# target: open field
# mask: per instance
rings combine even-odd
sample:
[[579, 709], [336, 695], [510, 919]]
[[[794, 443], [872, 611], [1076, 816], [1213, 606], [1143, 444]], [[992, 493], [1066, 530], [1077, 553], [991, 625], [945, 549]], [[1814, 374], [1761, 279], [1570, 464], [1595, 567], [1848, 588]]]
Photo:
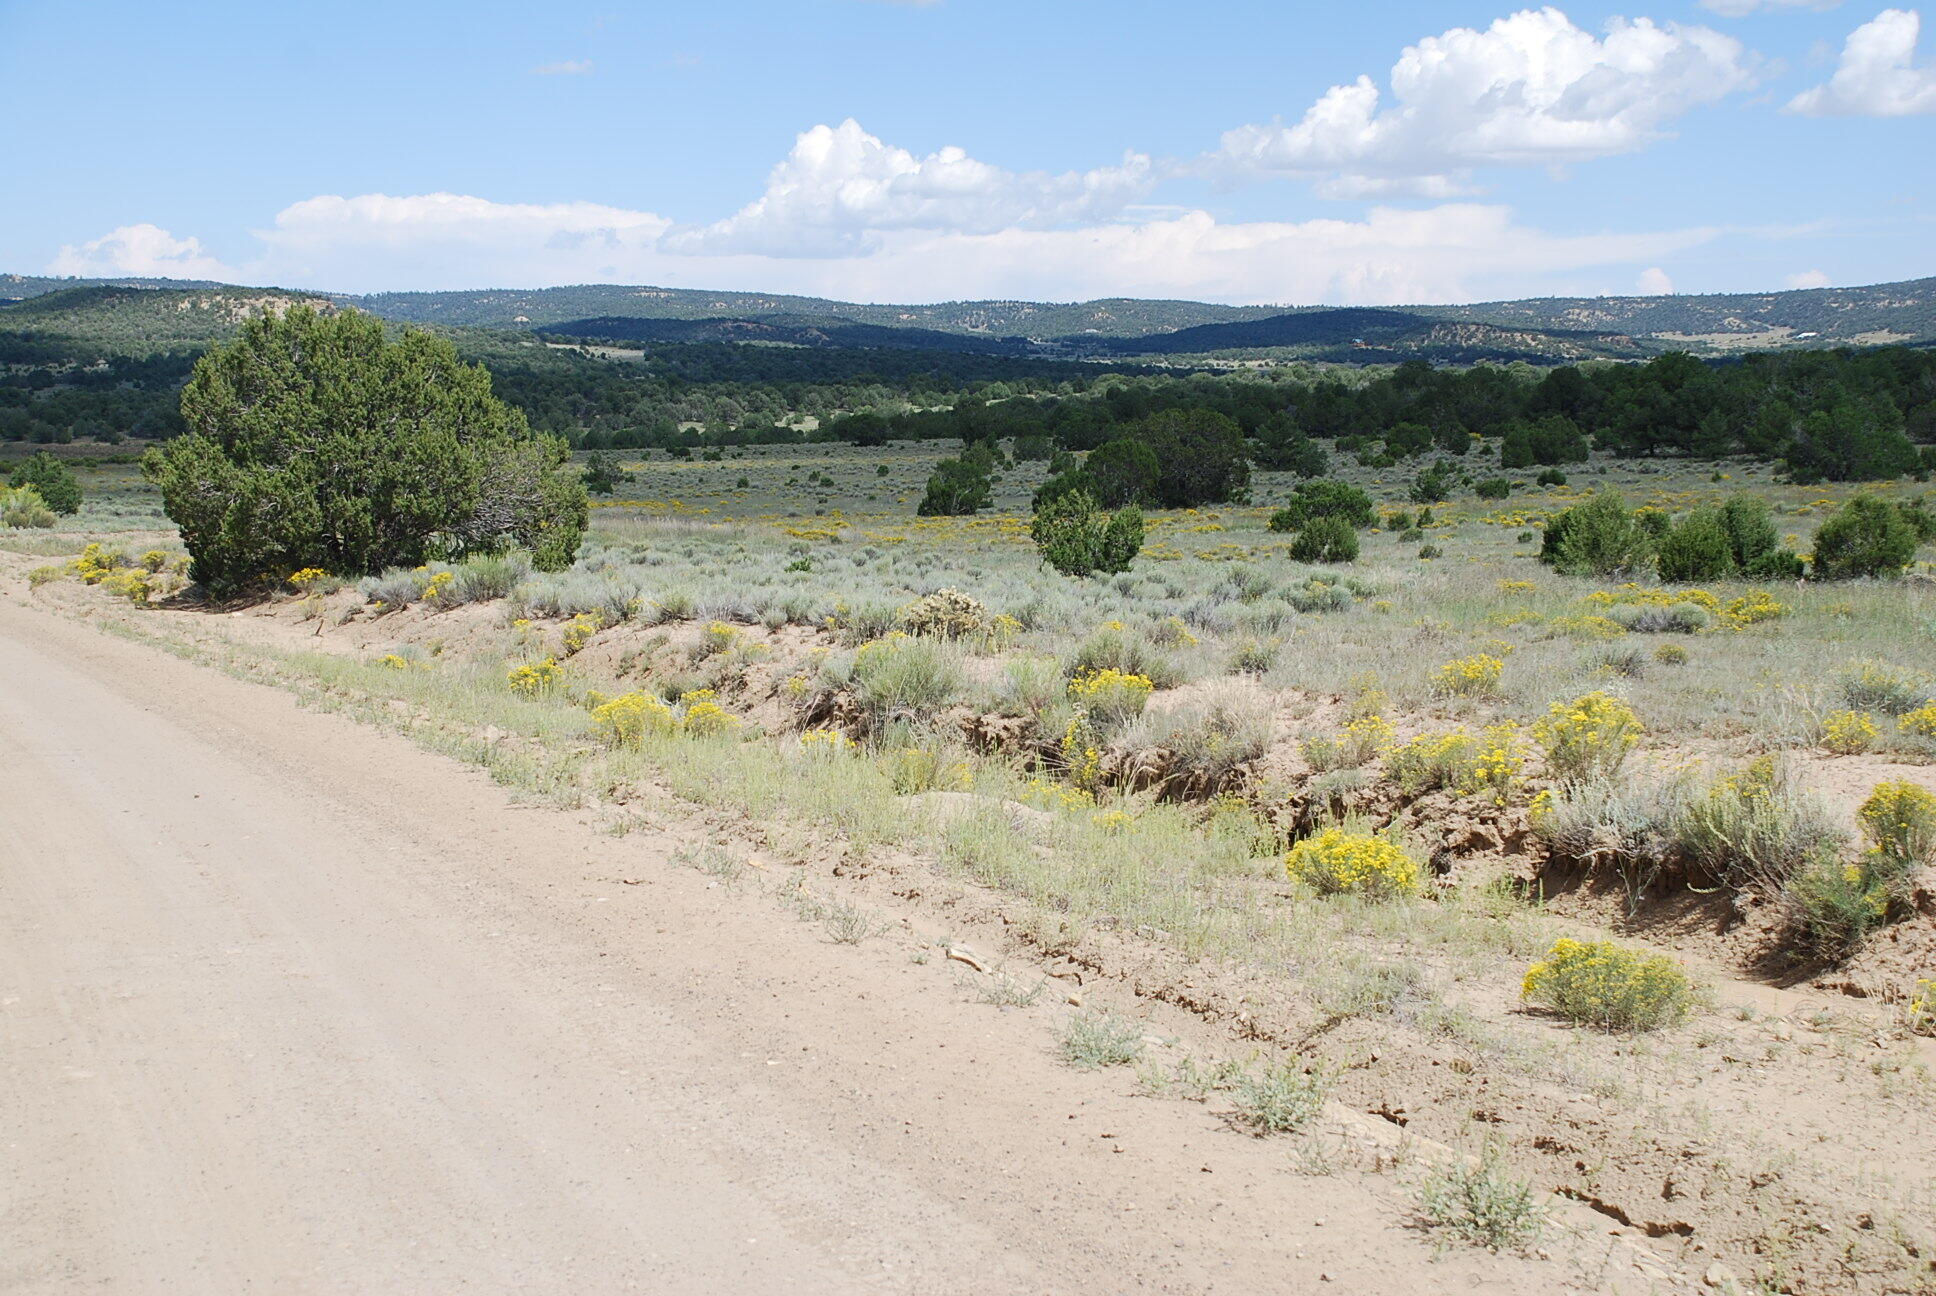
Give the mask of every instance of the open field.
[[[1043, 466], [1017, 463], [1000, 479], [992, 512], [967, 519], [912, 516], [940, 447], [729, 449], [716, 461], [631, 458], [634, 481], [594, 509], [594, 528], [574, 569], [547, 577], [489, 563], [333, 583], [226, 614], [163, 599], [137, 607], [53, 569], [87, 542], [180, 551], [131, 467], [108, 464], [83, 478], [96, 502], [52, 531], [0, 533], [0, 580], [11, 597], [270, 683], [480, 767], [532, 804], [594, 826], [625, 860], [672, 825], [705, 825], [687, 852], [725, 910], [776, 910], [839, 946], [876, 947], [883, 923], [936, 932], [905, 955], [920, 968], [966, 941], [983, 955], [953, 968], [986, 1006], [1012, 1001], [1048, 1050], [1077, 1000], [1113, 1006], [1158, 1038], [1110, 1089], [1159, 1123], [1179, 1097], [1243, 1117], [1287, 1058], [1328, 1115], [1279, 1141], [1278, 1176], [1344, 1180], [1418, 1224], [1425, 1176], [1395, 1146], [1487, 1151], [1554, 1208], [1544, 1263], [1577, 1266], [1609, 1232], [1637, 1250], [1608, 1270], [1523, 1275], [1529, 1290], [1672, 1290], [1701, 1281], [1743, 1291], [1936, 1291], [1932, 1040], [1916, 1033], [1916, 982], [1936, 974], [1936, 890], [1924, 868], [1880, 930], [1832, 955], [1798, 939], [1786, 894], [1693, 875], [1670, 848], [1575, 849], [1533, 810], [1555, 775], [1536, 727], [1551, 707], [1600, 690], [1629, 705], [1645, 729], [1617, 778], [1634, 802], [1586, 826], [1664, 832], [1757, 756], [1778, 755], [1820, 839], [1857, 858], [1857, 807], [1886, 780], [1936, 790], [1936, 739], [1900, 722], [1932, 688], [1936, 595], [1926, 564], [1903, 582], [1645, 590], [1554, 575], [1536, 562], [1538, 517], [1604, 486], [1676, 513], [1740, 490], [1763, 495], [1799, 549], [1849, 488], [1780, 486], [1765, 467], [1595, 461], [1562, 487], [1439, 504], [1423, 528], [1397, 477], [1356, 470], [1387, 515], [1354, 564], [1304, 565], [1264, 523], [1291, 479], [1260, 473], [1250, 506], [1151, 515], [1151, 542], [1128, 575], [1076, 583], [1042, 569], [1027, 536], [1027, 501]], [[1647, 1034], [1593, 1030], [1521, 1001], [1521, 979], [1559, 938], [1612, 934], [1682, 962], [1698, 987], [1687, 1017]], [[1416, 895], [1324, 897], [1285, 875], [1287, 847], [1332, 819], [1391, 831], [1427, 869]], [[1482, 785], [1423, 777], [1408, 762], [1453, 733], [1498, 735], [1512, 766]], [[981, 605], [962, 634], [907, 636], [906, 608], [946, 588]], [[1150, 683], [1113, 712], [1070, 686], [1106, 667]], [[1474, 688], [1448, 663], [1494, 661]], [[1384, 727], [1354, 753], [1351, 725]]]

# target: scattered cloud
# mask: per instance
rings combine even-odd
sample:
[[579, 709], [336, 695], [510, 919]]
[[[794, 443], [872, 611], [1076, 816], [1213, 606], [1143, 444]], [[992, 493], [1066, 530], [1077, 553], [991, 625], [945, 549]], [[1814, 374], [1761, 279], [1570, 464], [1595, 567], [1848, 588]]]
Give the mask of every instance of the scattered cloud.
[[1936, 112], [1936, 68], [1914, 66], [1921, 16], [1914, 10], [1889, 9], [1850, 33], [1831, 79], [1794, 97], [1787, 106], [1787, 111], [1812, 116], [1903, 116]]
[[1280, 176], [1316, 179], [1321, 193], [1352, 198], [1377, 193], [1443, 197], [1471, 190], [1471, 172], [1485, 166], [1553, 166], [1637, 150], [1663, 136], [1669, 123], [1688, 111], [1752, 85], [1755, 59], [1738, 41], [1706, 27], [1614, 18], [1599, 38], [1576, 26], [1556, 8], [1517, 11], [1483, 30], [1455, 28], [1405, 49], [1389, 73], [1389, 103], [1369, 75], [1327, 90], [1295, 124], [1246, 125], [1227, 132], [1205, 168], [1228, 177]]
[[1636, 286], [1639, 293], [1646, 296], [1663, 296], [1673, 294], [1674, 286], [1671, 278], [1661, 267], [1651, 267], [1646, 269], [1639, 275]]
[[1818, 268], [1790, 274], [1786, 279], [1786, 285], [1792, 289], [1810, 289], [1827, 287], [1831, 283], [1829, 276]]
[[64, 245], [47, 269], [50, 274], [96, 277], [161, 277], [195, 279], [225, 279], [234, 277], [234, 271], [206, 251], [197, 238], [178, 239], [168, 231], [147, 222], [118, 228], [102, 237], [79, 245]]
[[1702, 7], [1725, 17], [1743, 17], [1760, 11], [1825, 10], [1837, 7], [1843, 0], [1700, 0]]
[[[1713, 240], [1727, 231], [1705, 228], [1618, 234], [1562, 235], [1523, 225], [1504, 206], [1451, 203], [1416, 210], [1376, 207], [1359, 219], [1224, 223], [1199, 210], [1139, 214], [1139, 218], [1053, 229], [1007, 228], [977, 231], [905, 227], [882, 230], [866, 246], [813, 258], [740, 249], [693, 254], [660, 215], [589, 204], [506, 204], [469, 195], [315, 197], [288, 207], [262, 232], [258, 257], [230, 271], [201, 260], [197, 243], [155, 231], [163, 257], [80, 260], [79, 249], [64, 250], [59, 272], [194, 275], [353, 291], [609, 282], [794, 292], [858, 300], [924, 301], [993, 296], [1071, 299], [1114, 295], [1189, 296], [1236, 302], [1399, 303], [1464, 300], [1585, 291]], [[127, 247], [124, 230], [85, 248]]]
[[1130, 152], [1118, 166], [1058, 174], [1007, 171], [970, 157], [952, 145], [924, 157], [885, 143], [850, 118], [837, 126], [818, 125], [798, 136], [789, 155], [772, 170], [762, 196], [723, 221], [678, 232], [671, 243], [682, 251], [707, 254], [754, 253], [776, 256], [838, 256], [875, 247], [885, 233], [902, 229], [986, 234], [1010, 228], [1044, 228], [1115, 215], [1148, 192], [1157, 179], [1150, 158]]
[[534, 75], [549, 76], [562, 75], [579, 76], [592, 74], [595, 64], [589, 59], [552, 62], [538, 65], [531, 70]]

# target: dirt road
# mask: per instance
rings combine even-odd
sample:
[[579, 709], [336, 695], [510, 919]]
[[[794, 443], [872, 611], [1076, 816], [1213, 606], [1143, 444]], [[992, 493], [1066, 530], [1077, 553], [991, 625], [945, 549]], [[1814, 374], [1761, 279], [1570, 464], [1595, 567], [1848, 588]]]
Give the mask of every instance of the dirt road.
[[1436, 1261], [1387, 1179], [1294, 1174], [1288, 1143], [1232, 1135], [1203, 1106], [1138, 1099], [1126, 1074], [1071, 1072], [1052, 1055], [1053, 1007], [1002, 1014], [959, 988], [960, 966], [916, 963], [904, 942], [837, 945], [754, 894], [668, 862], [682, 829], [613, 838], [563, 812], [518, 807], [479, 774], [382, 733], [74, 621], [0, 599], [0, 1291], [17, 1292], [1198, 1292], [1608, 1289], [1604, 1273], [1463, 1252]]

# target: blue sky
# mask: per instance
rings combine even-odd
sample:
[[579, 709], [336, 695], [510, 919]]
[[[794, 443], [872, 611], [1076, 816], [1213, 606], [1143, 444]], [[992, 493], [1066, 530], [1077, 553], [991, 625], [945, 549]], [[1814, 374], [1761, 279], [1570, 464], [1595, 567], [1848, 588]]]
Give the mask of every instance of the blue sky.
[[1936, 41], [1914, 9], [1848, 0], [1684, 0], [1526, 9], [1496, 4], [1075, 3], [1071, 0], [732, 0], [711, 4], [107, 3], [0, 0], [1, 270], [35, 273], [183, 275], [356, 291], [609, 282], [806, 292], [863, 300], [1132, 295], [1297, 303], [1442, 301], [1542, 294], [1733, 291], [1882, 281], [1936, 274]]

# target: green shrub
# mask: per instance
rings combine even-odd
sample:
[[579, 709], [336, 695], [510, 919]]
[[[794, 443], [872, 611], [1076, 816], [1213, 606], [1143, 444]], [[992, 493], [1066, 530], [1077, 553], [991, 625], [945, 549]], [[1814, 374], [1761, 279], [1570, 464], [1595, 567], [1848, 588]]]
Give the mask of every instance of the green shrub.
[[1856, 950], [1870, 934], [1888, 922], [1913, 865], [1878, 851], [1871, 851], [1848, 863], [1831, 855], [1818, 858], [1792, 879], [1786, 893], [1800, 936], [1816, 955], [1837, 959]]
[[941, 460], [929, 477], [924, 496], [916, 510], [919, 516], [960, 516], [973, 514], [989, 506], [992, 498], [993, 460], [984, 443], [978, 443], [962, 455]]
[[1474, 487], [1475, 494], [1482, 499], [1498, 500], [1508, 498], [1512, 489], [1512, 482], [1505, 478], [1490, 478], [1479, 481]]
[[1160, 468], [1154, 490], [1158, 504], [1169, 509], [1241, 500], [1248, 491], [1250, 476], [1247, 442], [1237, 424], [1214, 409], [1170, 409], [1152, 415], [1131, 426], [1130, 436], [1148, 446]]
[[0, 526], [11, 528], [25, 528], [44, 529], [53, 527], [57, 521], [57, 515], [45, 506], [36, 488], [28, 485], [13, 487], [0, 487]]
[[489, 371], [461, 363], [450, 341], [411, 329], [389, 342], [382, 320], [351, 309], [327, 315], [299, 308], [248, 320], [233, 340], [200, 358], [182, 396], [182, 415], [190, 431], [148, 452], [142, 463], [192, 556], [191, 575], [217, 595], [229, 595], [307, 567], [352, 576], [514, 547], [526, 550], [540, 570], [560, 570], [572, 562], [587, 520], [586, 495], [562, 439], [532, 434], [523, 413], [492, 396]]
[[1732, 544], [1719, 512], [1711, 509], [1697, 509], [1684, 518], [1659, 540], [1657, 556], [1659, 575], [1664, 582], [1695, 583], [1728, 579], [1736, 574], [1737, 568]]
[[1458, 479], [1458, 471], [1445, 462], [1439, 461], [1422, 470], [1414, 479], [1408, 495], [1413, 503], [1427, 505], [1446, 501]]
[[1290, 500], [1272, 515], [1268, 528], [1278, 532], [1296, 531], [1318, 518], [1339, 518], [1351, 527], [1368, 527], [1374, 524], [1376, 515], [1372, 499], [1365, 491], [1348, 483], [1326, 479], [1302, 481], [1294, 486]]
[[1858, 819], [1876, 851], [1911, 866], [1936, 864], [1936, 795], [1907, 781], [1892, 781], [1877, 785], [1858, 811]]
[[1692, 1006], [1693, 988], [1683, 968], [1667, 956], [1621, 946], [1611, 941], [1584, 942], [1561, 937], [1543, 960], [1530, 965], [1521, 988], [1525, 1000], [1545, 1006], [1574, 1021], [1617, 1030], [1649, 1030], [1681, 1020]]
[[1428, 1226], [1445, 1229], [1471, 1244], [1497, 1252], [1523, 1250], [1539, 1239], [1549, 1225], [1549, 1210], [1527, 1180], [1513, 1175], [1505, 1164], [1499, 1146], [1489, 1143], [1476, 1164], [1461, 1157], [1447, 1162], [1425, 1176], [1417, 1189], [1421, 1217]]
[[1349, 562], [1358, 559], [1360, 548], [1357, 533], [1343, 517], [1323, 516], [1308, 521], [1292, 541], [1288, 552], [1293, 559], [1304, 562]]
[[1181, 675], [1174, 663], [1143, 637], [1125, 629], [1108, 626], [1097, 630], [1082, 641], [1064, 665], [1064, 677], [1072, 681], [1113, 671], [1125, 676], [1139, 676], [1151, 681], [1155, 688], [1171, 688], [1181, 682]]
[[1673, 830], [1680, 856], [1712, 878], [1736, 890], [1755, 890], [1768, 895], [1777, 894], [1815, 859], [1838, 852], [1847, 839], [1831, 812], [1804, 788], [1791, 766], [1772, 755], [1755, 758], [1737, 773], [1720, 779], [1687, 799]]
[[877, 724], [891, 719], [924, 718], [959, 695], [963, 681], [961, 665], [953, 650], [940, 641], [897, 634], [862, 646], [855, 655], [852, 673], [860, 701]]
[[79, 511], [83, 498], [83, 491], [72, 470], [63, 462], [46, 451], [40, 451], [16, 465], [11, 474], [10, 484], [15, 487], [33, 487], [45, 508], [56, 514], [71, 515]]
[[1096, 574], [1113, 574], [1127, 571], [1142, 547], [1145, 531], [1141, 513], [1132, 506], [1111, 512], [1101, 509], [1086, 491], [1078, 490], [1041, 502], [1031, 522], [1030, 533], [1044, 561], [1060, 573], [1080, 578]]
[[1541, 471], [1535, 478], [1536, 484], [1545, 487], [1554, 487], [1568, 485], [1568, 475], [1556, 468], [1549, 468]]
[[1072, 1066], [1089, 1069], [1130, 1064], [1141, 1056], [1143, 1048], [1142, 1029], [1134, 1023], [1121, 1020], [1106, 1012], [1085, 1011], [1073, 1014], [1065, 1027], [1061, 1042], [1064, 1059]]
[[1895, 507], [1873, 495], [1859, 494], [1849, 499], [1818, 531], [1815, 538], [1814, 575], [1824, 579], [1883, 578], [1896, 576], [1913, 560], [1917, 544], [1915, 532]]
[[1609, 577], [1640, 572], [1652, 559], [1653, 542], [1646, 530], [1617, 493], [1602, 490], [1591, 498], [1548, 519], [1539, 559], [1564, 574]]
[[1303, 1129], [1321, 1114], [1335, 1078], [1332, 1072], [1316, 1066], [1308, 1066], [1299, 1059], [1288, 1059], [1243, 1076], [1234, 1086], [1234, 1112], [1236, 1119], [1261, 1135], [1289, 1133]]
[[1097, 503], [1108, 508], [1154, 503], [1160, 470], [1155, 453], [1143, 442], [1129, 438], [1119, 438], [1103, 445], [1090, 454], [1082, 468]]

